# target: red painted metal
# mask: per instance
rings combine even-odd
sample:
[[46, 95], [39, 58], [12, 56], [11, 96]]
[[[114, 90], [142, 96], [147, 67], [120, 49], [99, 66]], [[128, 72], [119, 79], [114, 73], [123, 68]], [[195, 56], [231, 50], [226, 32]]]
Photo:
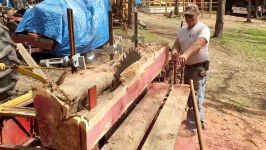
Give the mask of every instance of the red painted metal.
[[6, 17], [10, 20], [13, 20], [19, 22], [23, 19], [21, 18], [23, 17], [11, 16]]
[[124, 112], [133, 102], [141, 93], [147, 86], [160, 72], [166, 63], [168, 59], [168, 49], [164, 47], [164, 52], [160, 54], [160, 56], [156, 59], [155, 59], [153, 64], [146, 68], [144, 73], [138, 78], [140, 79], [136, 81], [132, 84], [128, 86], [127, 91], [125, 94], [120, 97], [116, 104], [114, 104], [112, 108], [103, 116], [99, 122], [94, 125], [87, 131], [82, 131], [81, 135], [84, 135], [81, 137], [87, 137], [81, 141], [86, 141], [86, 147], [82, 147], [85, 149], [90, 149], [96, 145], [100, 139], [106, 132], [119, 118]]
[[[2, 139], [1, 144], [7, 144], [20, 145], [26, 142], [26, 141], [31, 138], [26, 134], [23, 131], [11, 118], [7, 118], [3, 120], [3, 126], [1, 131], [1, 135]], [[31, 120], [29, 120], [33, 118], [15, 117], [26, 130], [30, 133], [32, 128]]]
[[97, 105], [96, 92], [96, 86], [91, 87], [88, 91], [88, 102], [89, 104], [88, 109], [91, 110]]
[[55, 42], [53, 40], [49, 39], [47, 39], [38, 35], [39, 34], [30, 33], [26, 35], [25, 34], [11, 33], [10, 32], [10, 36], [13, 41], [17, 43], [22, 43], [22, 44], [27, 46], [31, 45], [31, 47], [35, 47], [39, 48], [40, 51], [43, 51], [40, 49], [49, 50], [53, 50], [55, 46]]

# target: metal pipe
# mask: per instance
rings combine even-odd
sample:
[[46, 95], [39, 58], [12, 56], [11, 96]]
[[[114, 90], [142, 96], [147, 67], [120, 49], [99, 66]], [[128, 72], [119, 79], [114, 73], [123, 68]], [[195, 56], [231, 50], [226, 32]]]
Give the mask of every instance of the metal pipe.
[[76, 54], [75, 44], [74, 29], [73, 11], [71, 8], [67, 8], [68, 25], [69, 38], [70, 50], [71, 68], [72, 72], [73, 73], [77, 71], [77, 69], [76, 67], [74, 67], [73, 63], [74, 65], [72, 57]]
[[177, 63], [177, 59], [176, 58], [172, 61], [174, 61], [174, 65], [173, 70], [174, 68], [173, 72], [174, 76], [174, 84], [176, 84], [176, 75]]
[[[113, 30], [113, 18], [112, 11], [110, 11], [108, 12], [109, 18], [109, 45], [112, 46], [114, 45], [114, 41]], [[114, 58], [114, 54], [110, 54], [110, 60], [113, 60]]]
[[184, 67], [182, 65], [180, 68], [181, 77], [180, 75], [180, 84], [184, 83], [183, 82], [184, 72]]
[[134, 28], [135, 42], [135, 47], [139, 46], [138, 45], [138, 12], [134, 12]]
[[193, 82], [193, 80], [190, 80], [190, 86], [192, 95], [193, 103], [194, 110], [196, 123], [198, 136], [200, 148], [200, 150], [204, 150], [205, 149], [203, 137], [202, 132], [202, 126], [200, 120], [199, 114], [198, 107], [195, 95], [194, 87]]

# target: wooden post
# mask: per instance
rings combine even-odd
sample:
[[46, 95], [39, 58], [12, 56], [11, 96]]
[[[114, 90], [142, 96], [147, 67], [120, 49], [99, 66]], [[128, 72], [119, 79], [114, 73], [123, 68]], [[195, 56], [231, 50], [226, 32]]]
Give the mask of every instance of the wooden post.
[[204, 15], [204, 5], [203, 1], [205, 0], [201, 0], [201, 17], [205, 16]]
[[199, 112], [196, 98], [194, 89], [193, 80], [190, 80], [190, 85], [193, 101], [193, 105], [195, 116], [196, 123], [198, 135], [199, 142], [200, 148], [200, 150], [204, 150], [205, 149], [203, 137], [202, 132], [202, 127], [199, 115]]
[[185, 7], [185, 0], [183, 0], [183, 13], [184, 15]]
[[209, 5], [209, 17], [211, 17], [212, 5], [212, 0], [210, 0]]
[[165, 0], [165, 14], [167, 14], [167, 6], [168, 0]]

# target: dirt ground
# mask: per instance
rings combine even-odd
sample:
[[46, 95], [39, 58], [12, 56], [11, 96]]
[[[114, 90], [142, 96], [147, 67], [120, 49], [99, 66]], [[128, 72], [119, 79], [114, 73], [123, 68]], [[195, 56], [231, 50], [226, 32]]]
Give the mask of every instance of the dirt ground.
[[[237, 55], [228, 47], [214, 43], [211, 41], [209, 54], [211, 63], [208, 75], [209, 76], [208, 80], [204, 105], [205, 109], [206, 127], [203, 133], [206, 149], [243, 150], [261, 150], [266, 149], [266, 122], [265, 118], [266, 114], [266, 75], [266, 69], [265, 64], [260, 64], [253, 60], [247, 59], [243, 56]], [[157, 34], [160, 40], [168, 41], [171, 46], [174, 41], [177, 29], [180, 27], [181, 18], [167, 18], [162, 15], [154, 15], [140, 14], [140, 18], [147, 26], [147, 31]], [[254, 23], [245, 23], [246, 19], [245, 18], [230, 16], [225, 16], [225, 21], [224, 30], [242, 27], [253, 27], [266, 28], [266, 23], [259, 20], [252, 20]], [[198, 147], [197, 136], [187, 136], [183, 126], [180, 132], [181, 143], [188, 146], [181, 149], [199, 149]], [[215, 15], [210, 16], [206, 15], [199, 19], [210, 27], [211, 31], [214, 31], [215, 23]]]

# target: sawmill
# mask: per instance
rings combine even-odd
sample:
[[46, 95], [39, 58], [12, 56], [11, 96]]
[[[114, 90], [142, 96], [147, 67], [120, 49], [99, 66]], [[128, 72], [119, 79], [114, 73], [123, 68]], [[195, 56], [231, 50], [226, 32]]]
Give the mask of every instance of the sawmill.
[[[138, 13], [133, 0], [85, 0], [75, 1], [64, 0], [24, 1], [13, 1], [14, 8], [5, 8], [1, 5], [0, 48], [0, 83], [0, 149], [40, 149], [81, 150], [101, 149], [105, 150], [136, 149], [175, 149], [178, 130], [184, 115], [187, 102], [190, 93], [194, 93], [193, 85], [183, 84], [183, 68], [177, 64], [177, 60], [171, 57], [171, 49], [167, 43], [143, 43], [143, 37], [138, 34], [138, 26], [146, 26], [138, 18]], [[133, 32], [131, 43], [126, 46], [122, 46], [123, 38], [115, 35], [113, 29], [115, 23], [118, 23], [121, 27], [132, 28]], [[30, 90], [18, 93], [17, 86], [18, 80], [22, 80], [21, 75], [26, 76], [37, 82]], [[56, 74], [58, 70], [61, 74], [53, 81], [50, 76]], [[93, 64], [97, 60], [102, 63]], [[105, 58], [97, 58], [99, 55]], [[24, 86], [31, 83], [23, 83]]]

